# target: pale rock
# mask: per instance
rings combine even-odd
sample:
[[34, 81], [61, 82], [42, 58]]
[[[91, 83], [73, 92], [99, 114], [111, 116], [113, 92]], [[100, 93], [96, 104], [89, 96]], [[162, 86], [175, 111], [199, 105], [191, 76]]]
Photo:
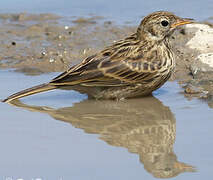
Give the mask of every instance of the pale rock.
[[212, 29], [209, 25], [203, 24], [189, 24], [185, 26], [187, 27], [185, 28], [190, 29], [195, 29], [195, 31], [194, 35], [192, 39], [188, 41], [186, 45], [190, 48], [193, 49], [198, 50], [203, 53], [209, 53], [211, 50], [213, 53], [213, 27]]
[[[198, 54], [195, 58], [195, 62], [191, 65], [194, 66], [195, 66], [197, 70], [199, 69], [204, 72], [207, 71], [212, 71], [213, 65], [213, 28], [208, 25], [204, 24], [200, 24], [194, 23], [195, 24], [190, 24], [186, 25], [186, 29], [189, 33], [193, 33], [194, 35], [186, 44], [189, 48], [197, 51], [198, 53]], [[203, 66], [202, 64], [203, 62]]]
[[208, 53], [200, 54], [197, 58], [197, 60], [199, 60], [203, 63], [208, 65], [213, 68], [213, 51], [212, 53]]

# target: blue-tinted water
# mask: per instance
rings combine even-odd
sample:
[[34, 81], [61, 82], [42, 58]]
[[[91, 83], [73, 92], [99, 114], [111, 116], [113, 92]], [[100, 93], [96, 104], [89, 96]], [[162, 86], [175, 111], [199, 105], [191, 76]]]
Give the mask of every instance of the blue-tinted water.
[[[22, 108], [0, 103], [1, 124], [0, 129], [0, 140], [1, 144], [0, 157], [0, 179], [5, 179], [7, 177], [27, 179], [38, 178], [49, 180], [59, 180], [60, 178], [64, 180], [76, 179], [80, 180], [89, 179], [97, 180], [102, 179], [122, 179], [126, 180], [133, 179], [152, 179], [162, 173], [169, 177], [169, 173], [173, 174], [172, 170], [176, 169], [180, 174], [172, 179], [180, 179], [194, 180], [207, 179], [212, 176], [213, 160], [213, 135], [212, 131], [213, 123], [213, 113], [206, 103], [198, 100], [194, 100], [188, 101], [179, 93], [181, 90], [175, 82], [168, 82], [160, 89], [154, 93], [156, 98], [140, 99], [123, 102], [92, 102], [86, 100], [86, 96], [79, 93], [59, 90], [36, 95], [22, 99], [25, 104]], [[0, 70], [1, 91], [0, 98], [1, 99], [16, 91], [36, 84], [44, 82], [54, 77], [57, 73], [53, 73], [39, 76], [26, 76], [22, 74]], [[197, 172], [184, 172], [184, 168], [190, 171], [192, 166], [196, 167]], [[157, 146], [160, 150], [148, 150], [153, 146]], [[159, 134], [155, 137], [155, 128], [159, 129]], [[180, 163], [180, 167], [176, 165]]]
[[8, 0], [6, 1], [1, 1], [0, 12], [5, 13], [9, 12], [11, 13], [18, 12], [41, 13], [45, 13], [49, 12], [67, 16], [86, 16], [90, 14], [96, 15], [103, 16], [115, 21], [120, 22], [130, 21], [137, 22], [144, 16], [151, 12], [161, 10], [165, 10], [173, 12], [180, 16], [194, 18], [198, 20], [204, 20], [208, 18], [213, 15], [213, 5], [212, 0], [202, 0], [204, 1], [196, 0], [187, 0], [189, 1], [181, 0], [177, 1], [163, 0], [151, 0], [147, 1], [143, 0], [134, 0], [128, 1], [116, 0], [118, 1], [112, 0], [77, 0], [36, 0], [32, 1], [28, 0]]

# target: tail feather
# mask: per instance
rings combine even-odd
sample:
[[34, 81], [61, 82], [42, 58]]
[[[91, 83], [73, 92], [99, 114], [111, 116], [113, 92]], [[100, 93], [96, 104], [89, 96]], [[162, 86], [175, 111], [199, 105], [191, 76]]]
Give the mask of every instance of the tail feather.
[[13, 94], [2, 101], [3, 102], [7, 102], [7, 103], [13, 100], [21, 98], [27, 96], [38, 93], [54, 89], [57, 87], [52, 85], [51, 85], [47, 83], [48, 84], [43, 84], [32, 87], [16, 93], [14, 94]]

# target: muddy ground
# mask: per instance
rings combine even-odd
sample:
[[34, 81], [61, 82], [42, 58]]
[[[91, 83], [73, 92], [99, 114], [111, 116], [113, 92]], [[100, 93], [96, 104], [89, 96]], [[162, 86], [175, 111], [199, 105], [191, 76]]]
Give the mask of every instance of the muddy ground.
[[[62, 17], [52, 14], [30, 14], [23, 13], [19, 14], [0, 14], [0, 69], [10, 68], [28, 75], [38, 75], [42, 73], [65, 71], [71, 66], [79, 62], [83, 59], [97, 52], [106, 46], [111, 44], [115, 41], [123, 38], [131, 34], [136, 30], [136, 26], [132, 24], [118, 25], [114, 22], [108, 20], [103, 17], [93, 16], [85, 18], [73, 17]], [[209, 105], [213, 107], [213, 89], [212, 85], [213, 81], [213, 72], [212, 68], [204, 63], [200, 63], [197, 58], [201, 51], [197, 49], [188, 48], [187, 43], [192, 39], [196, 32], [196, 28], [181, 27], [171, 38], [172, 46], [176, 55], [176, 70], [170, 80], [178, 80], [183, 88], [183, 93], [189, 98], [196, 97], [208, 100]], [[208, 50], [213, 53], [213, 48], [208, 46]], [[212, 27], [212, 23], [208, 25], [210, 27]]]

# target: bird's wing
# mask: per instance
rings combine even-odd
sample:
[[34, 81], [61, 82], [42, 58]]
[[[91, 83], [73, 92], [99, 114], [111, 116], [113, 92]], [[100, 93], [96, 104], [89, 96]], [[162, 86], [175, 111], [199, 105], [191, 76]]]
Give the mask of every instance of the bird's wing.
[[112, 57], [108, 56], [101, 56], [95, 55], [86, 59], [81, 63], [73, 67], [67, 71], [63, 73], [51, 81], [50, 84], [58, 86], [63, 85], [75, 85], [80, 84], [84, 86], [121, 86], [129, 84], [142, 83], [146, 83], [152, 80], [154, 76], [156, 76], [157, 72], [154, 66], [148, 62], [142, 58], [133, 59], [129, 58], [128, 59], [120, 58], [113, 59]]

